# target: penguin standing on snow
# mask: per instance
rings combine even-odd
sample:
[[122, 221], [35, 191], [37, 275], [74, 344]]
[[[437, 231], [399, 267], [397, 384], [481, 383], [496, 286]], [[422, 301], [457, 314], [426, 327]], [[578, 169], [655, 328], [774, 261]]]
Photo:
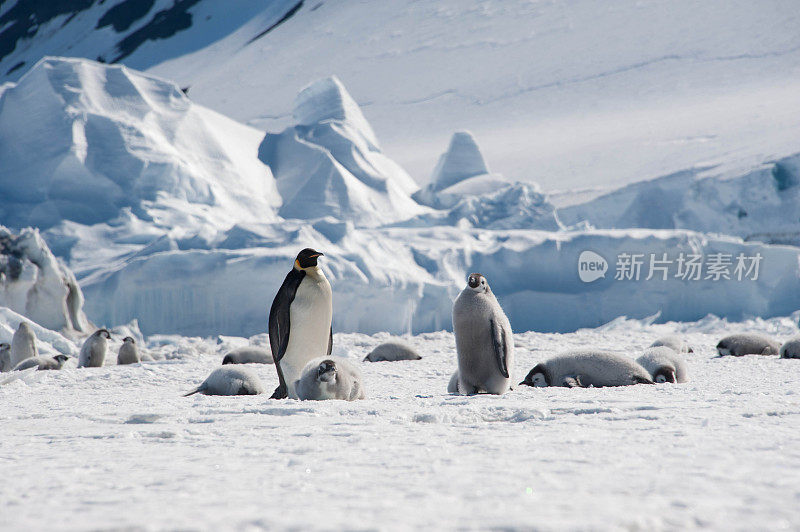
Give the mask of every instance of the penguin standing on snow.
[[307, 247], [298, 254], [292, 269], [287, 275], [270, 308], [268, 328], [270, 345], [279, 380], [279, 384], [271, 398], [280, 399], [288, 397], [298, 398], [293, 385], [309, 361], [322, 356], [330, 356], [332, 348], [332, 291], [329, 283], [318, 264], [318, 258], [324, 254]]
[[492, 394], [501, 395], [510, 389], [513, 369], [513, 352], [514, 348], [513, 335], [509, 321], [491, 290], [485, 277], [478, 273], [471, 273], [468, 278], [468, 285], [455, 300], [453, 308], [453, 325], [458, 363], [458, 393], [470, 395], [483, 391]]
[[78, 368], [89, 367], [102, 367], [107, 351], [107, 341], [111, 338], [108, 329], [102, 328], [96, 331], [86, 339], [82, 347], [79, 355]]
[[20, 322], [18, 327], [12, 338], [10, 353], [11, 367], [13, 368], [22, 361], [28, 358], [38, 357], [38, 350], [36, 344], [36, 337], [33, 330], [27, 322]]

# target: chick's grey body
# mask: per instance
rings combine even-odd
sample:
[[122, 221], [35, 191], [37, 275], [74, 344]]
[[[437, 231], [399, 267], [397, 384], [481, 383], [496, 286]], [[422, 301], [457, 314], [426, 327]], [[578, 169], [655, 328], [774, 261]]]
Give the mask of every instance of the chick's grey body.
[[763, 335], [750, 333], [738, 334], [730, 335], [722, 339], [717, 345], [717, 349], [720, 356], [742, 356], [750, 354], [763, 355], [779, 355], [781, 345], [777, 342]]
[[239, 395], [256, 395], [261, 394], [266, 390], [256, 373], [252, 369], [245, 366], [237, 365], [227, 365], [215, 369], [196, 389], [186, 394], [188, 396], [197, 393], [208, 395], [224, 395], [228, 396]]
[[110, 337], [109, 332], [105, 329], [99, 329], [86, 339], [81, 349], [78, 364], [78, 368], [87, 367], [102, 367], [104, 362], [108, 347], [106, 342]]
[[309, 362], [304, 368], [300, 377], [293, 385], [300, 400], [326, 400], [330, 399], [352, 401], [366, 398], [360, 370], [343, 359], [319, 358]]
[[19, 371], [35, 367], [39, 370], [61, 370], [68, 357], [64, 355], [58, 355], [53, 357], [39, 356], [26, 359], [16, 365], [13, 369], [15, 371]]
[[[644, 383], [653, 384], [650, 375], [646, 369], [636, 362], [624, 356], [602, 351], [571, 351], [558, 354], [533, 368], [529, 373], [523, 384], [540, 386], [595, 387], [623, 386]], [[534, 377], [539, 370], [544, 373], [546, 383], [537, 383]]]
[[123, 344], [120, 347], [118, 354], [117, 363], [119, 365], [123, 365], [139, 363], [142, 359], [139, 353], [135, 340], [131, 337], [127, 337], [123, 340]]
[[12, 368], [25, 359], [39, 356], [36, 344], [36, 338], [31, 327], [25, 322], [21, 322], [18, 327], [12, 338], [10, 353], [10, 359]]
[[10, 344], [6, 343], [0, 343], [0, 372], [6, 372], [10, 371], [13, 367], [11, 363]]
[[422, 358], [414, 349], [407, 345], [396, 341], [380, 344], [367, 355], [364, 361], [375, 362], [388, 361], [419, 360]]
[[693, 349], [678, 335], [669, 335], [656, 339], [649, 347], [658, 347], [662, 346], [670, 348], [679, 353], [692, 353]]
[[247, 346], [234, 349], [228, 352], [223, 359], [222, 364], [247, 364], [251, 363], [268, 364], [274, 364], [274, 362], [271, 351], [267, 349], [253, 346]]
[[453, 307], [453, 325], [458, 361], [458, 391], [462, 394], [473, 394], [482, 391], [493, 394], [503, 394], [512, 386], [511, 377], [514, 365], [514, 352], [513, 335], [509, 321], [496, 299], [484, 277], [479, 274], [470, 274], [467, 287], [457, 297]]
[[650, 347], [636, 361], [649, 372], [654, 382], [659, 383], [667, 382], [676, 383], [683, 383], [688, 381], [688, 369], [685, 361], [683, 357], [680, 353], [669, 347], [665, 346]]
[[796, 337], [789, 340], [782, 345], [780, 349], [780, 354], [781, 358], [800, 358], [800, 337]]

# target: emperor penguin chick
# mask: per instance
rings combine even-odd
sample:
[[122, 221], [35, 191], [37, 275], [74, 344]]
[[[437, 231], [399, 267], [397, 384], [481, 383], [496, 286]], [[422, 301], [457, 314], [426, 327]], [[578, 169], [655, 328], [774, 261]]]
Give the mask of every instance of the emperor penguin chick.
[[623, 386], [639, 384], [654, 384], [647, 370], [636, 362], [624, 356], [613, 353], [601, 351], [568, 351], [557, 355], [542, 363], [537, 364], [520, 384], [537, 387], [553, 386], [574, 387], [596, 387]]
[[12, 338], [10, 353], [11, 367], [13, 368], [23, 360], [38, 356], [38, 350], [36, 344], [36, 338], [32, 329], [27, 322], [20, 322], [18, 327]]
[[693, 349], [678, 335], [669, 335], [656, 339], [649, 347], [659, 347], [661, 346], [668, 347], [679, 353], [694, 353]]
[[485, 277], [478, 273], [471, 273], [468, 278], [468, 284], [455, 300], [453, 308], [453, 326], [458, 362], [458, 391], [462, 394], [470, 395], [483, 391], [492, 394], [502, 395], [511, 387], [511, 377], [514, 367], [514, 348], [513, 335], [509, 321], [491, 290]]
[[312, 361], [305, 367], [300, 377], [294, 385], [298, 398], [302, 400], [324, 400], [331, 399], [351, 401], [365, 398], [365, 394], [360, 371], [344, 359], [320, 358]]
[[69, 358], [67, 355], [60, 354], [52, 357], [44, 356], [39, 356], [25, 359], [12, 369], [15, 371], [19, 371], [35, 367], [39, 370], [60, 370]]
[[226, 365], [215, 369], [196, 389], [184, 395], [187, 396], [199, 393], [206, 395], [225, 395], [229, 396], [238, 395], [256, 395], [264, 393], [265, 389], [263, 385], [254, 370], [245, 366], [239, 365]]
[[720, 340], [716, 347], [720, 356], [742, 356], [750, 354], [761, 355], [779, 355], [781, 344], [761, 334], [749, 333], [738, 334], [730, 335]]
[[655, 383], [683, 383], [688, 381], [688, 369], [685, 361], [682, 355], [670, 347], [666, 346], [659, 346], [646, 349], [643, 355], [638, 358], [637, 362], [649, 372], [652, 378]]
[[120, 347], [118, 354], [117, 363], [119, 365], [123, 365], [139, 363], [142, 360], [134, 338], [129, 336], [123, 339], [123, 343]]
[[102, 328], [96, 331], [86, 339], [80, 351], [78, 365], [79, 368], [88, 367], [102, 367], [108, 349], [107, 340], [111, 338], [108, 329]]

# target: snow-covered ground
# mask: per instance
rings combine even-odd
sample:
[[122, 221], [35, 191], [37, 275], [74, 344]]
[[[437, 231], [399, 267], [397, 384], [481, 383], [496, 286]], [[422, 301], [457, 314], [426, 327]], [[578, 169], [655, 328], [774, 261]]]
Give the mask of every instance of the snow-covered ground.
[[[73, 365], [59, 372], [28, 372], [0, 387], [0, 424], [3, 428], [0, 452], [2, 468], [0, 528], [7, 529], [282, 529], [323, 530], [346, 529], [580, 529], [655, 530], [696, 528], [727, 529], [798, 529], [800, 516], [800, 361], [774, 357], [714, 358], [716, 341], [730, 331], [760, 331], [784, 340], [798, 333], [797, 317], [732, 323], [710, 317], [698, 322], [655, 325], [623, 318], [600, 328], [565, 334], [518, 333], [515, 377], [520, 381], [535, 362], [565, 348], [598, 347], [634, 356], [658, 336], [677, 331], [696, 351], [687, 356], [691, 380], [685, 384], [596, 389], [517, 388], [503, 396], [454, 397], [444, 392], [455, 363], [454, 340], [449, 332], [430, 333], [405, 339], [425, 357], [421, 361], [361, 363], [369, 398], [358, 402], [270, 401], [267, 395], [231, 397], [180, 396], [204, 379], [234, 342], [175, 337], [152, 337], [148, 351], [160, 360], [134, 365], [77, 370]], [[336, 334], [333, 353], [357, 362], [388, 335]], [[268, 389], [277, 384], [273, 366], [254, 366]]]

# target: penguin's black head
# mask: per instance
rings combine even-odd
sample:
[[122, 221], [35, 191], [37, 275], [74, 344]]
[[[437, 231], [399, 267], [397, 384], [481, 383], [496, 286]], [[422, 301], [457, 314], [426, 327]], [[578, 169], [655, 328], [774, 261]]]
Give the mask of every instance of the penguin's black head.
[[63, 354], [60, 354], [53, 357], [55, 360], [62, 364], [68, 360], [69, 358], [68, 356]]
[[489, 290], [488, 283], [483, 275], [479, 273], [471, 273], [468, 277], [468, 287], [476, 292], [485, 292]]
[[223, 358], [222, 365], [232, 364], [235, 363], [232, 356], [229, 354], [228, 354]]
[[135, 344], [136, 343], [134, 338], [129, 336], [123, 339], [123, 342], [129, 342], [133, 344]]
[[98, 329], [95, 333], [96, 336], [100, 337], [104, 337], [108, 339], [112, 339], [108, 330], [104, 328], [100, 328], [102, 329]]
[[675, 371], [671, 368], [667, 367], [662, 367], [654, 374], [653, 378], [654, 382], [659, 383], [669, 382], [670, 383], [676, 383]]
[[299, 269], [303, 269], [317, 266], [317, 260], [319, 256], [323, 256], [323, 253], [313, 250], [315, 249], [307, 248], [301, 251], [297, 256], [295, 263], [295, 267]]
[[527, 375], [520, 385], [526, 385], [534, 387], [540, 387], [551, 386], [551, 381], [545, 366], [544, 364], [540, 363], [535, 366]]
[[317, 380], [328, 382], [334, 379], [336, 375], [336, 368], [334, 360], [327, 359], [320, 363], [318, 367], [317, 374]]

